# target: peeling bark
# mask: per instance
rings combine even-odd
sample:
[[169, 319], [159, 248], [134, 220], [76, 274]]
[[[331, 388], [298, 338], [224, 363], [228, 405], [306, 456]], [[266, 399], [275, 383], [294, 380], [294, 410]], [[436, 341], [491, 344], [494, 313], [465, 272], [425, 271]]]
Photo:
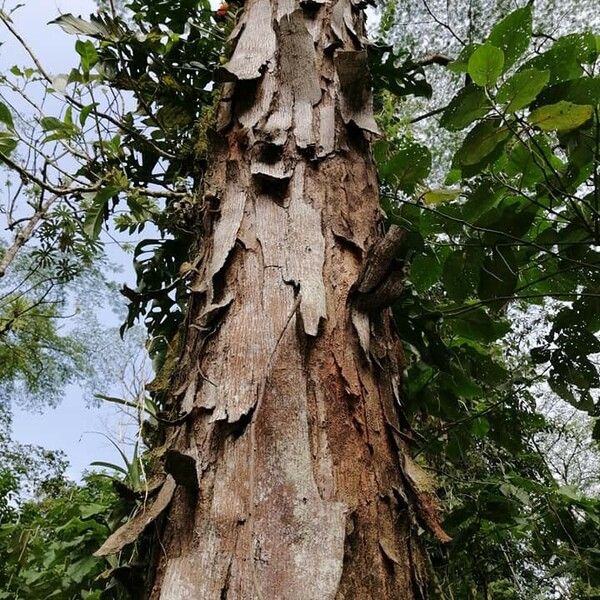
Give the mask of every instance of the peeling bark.
[[121, 527], [114, 532], [95, 553], [96, 556], [105, 556], [120, 552], [125, 546], [134, 542], [148, 526], [154, 522], [169, 505], [172, 499], [176, 486], [175, 481], [172, 477], [168, 476], [162, 486], [155, 499], [151, 500], [149, 504], [145, 506], [131, 519]]
[[[399, 236], [396, 230], [383, 240], [377, 179], [370, 153], [370, 137], [377, 129], [373, 117], [360, 2], [314, 2], [247, 0], [242, 21], [233, 33], [235, 48], [221, 75], [229, 81], [221, 97], [218, 126], [223, 137], [213, 149], [206, 187], [217, 210], [207, 212], [197, 277], [193, 283], [183, 350], [169, 390], [174, 413], [187, 415], [167, 428], [168, 470], [178, 483], [164, 523], [150, 597], [154, 600], [296, 600], [415, 599], [424, 597], [424, 567], [415, 532], [417, 522], [437, 528], [435, 497], [410, 459], [402, 428], [399, 388], [403, 354], [386, 304], [402, 282], [392, 267]], [[375, 293], [380, 301], [375, 307], [364, 300]]]

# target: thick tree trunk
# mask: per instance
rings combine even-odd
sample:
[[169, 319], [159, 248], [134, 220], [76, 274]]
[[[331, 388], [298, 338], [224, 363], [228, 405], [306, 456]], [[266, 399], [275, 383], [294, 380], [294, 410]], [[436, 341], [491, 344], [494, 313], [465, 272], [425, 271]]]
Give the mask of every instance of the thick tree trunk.
[[183, 418], [169, 428], [166, 468], [170, 475], [161, 505], [167, 505], [151, 597], [156, 600], [241, 600], [412, 599], [424, 596], [422, 559], [413, 532], [416, 517], [435, 526], [431, 498], [405, 448], [398, 416], [401, 350], [385, 301], [386, 290], [397, 289], [397, 277], [388, 275], [390, 257], [399, 236], [390, 235], [383, 244], [377, 180], [367, 138], [376, 131], [364, 45], [363, 16], [358, 2], [342, 0], [332, 3], [309, 0], [247, 0], [241, 20], [232, 35], [236, 47], [221, 74], [225, 82], [218, 115], [219, 142], [215, 141], [203, 194], [206, 205], [204, 229], [183, 349], [170, 393]]

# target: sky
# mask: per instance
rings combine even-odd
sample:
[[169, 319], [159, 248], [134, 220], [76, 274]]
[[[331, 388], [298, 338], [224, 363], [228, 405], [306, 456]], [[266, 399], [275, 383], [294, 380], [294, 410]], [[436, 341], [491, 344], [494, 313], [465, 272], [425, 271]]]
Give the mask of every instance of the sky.
[[[83, 470], [87, 469], [92, 461], [122, 462], [118, 454], [106, 435], [122, 446], [131, 431], [130, 422], [117, 408], [111, 405], [90, 406], [84, 399], [83, 391], [76, 386], [69, 386], [64, 399], [55, 409], [46, 408], [41, 412], [32, 413], [14, 406], [13, 435], [15, 440], [65, 452], [71, 464], [67, 475], [78, 481]], [[86, 17], [94, 11], [97, 5], [91, 0], [21, 0], [24, 4], [12, 17], [15, 27], [42, 61], [45, 69], [54, 75], [70, 71], [71, 66], [79, 62], [74, 49], [76, 38], [68, 35], [57, 26], [47, 24], [64, 12]], [[3, 71], [13, 65], [31, 65], [26, 56], [19, 46], [10, 40], [8, 32], [0, 27], [0, 41], [5, 42], [0, 48], [0, 70]], [[123, 267], [123, 272], [116, 275], [117, 280], [131, 279], [131, 263], [129, 258], [112, 246], [108, 246], [108, 256], [110, 260]], [[107, 327], [114, 327], [120, 324], [118, 318], [109, 311], [103, 311], [100, 315]], [[17, 2], [3, 2], [5, 10]]]

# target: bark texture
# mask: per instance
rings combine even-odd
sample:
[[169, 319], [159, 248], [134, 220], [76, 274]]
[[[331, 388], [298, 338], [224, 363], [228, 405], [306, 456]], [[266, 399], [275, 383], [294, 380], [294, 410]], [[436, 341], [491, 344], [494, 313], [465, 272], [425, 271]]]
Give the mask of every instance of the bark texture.
[[390, 274], [392, 258], [402, 237], [395, 229], [383, 240], [377, 181], [368, 139], [377, 129], [373, 116], [361, 4], [353, 0], [247, 0], [241, 19], [232, 34], [233, 52], [220, 74], [223, 85], [211, 165], [203, 192], [206, 205], [204, 232], [178, 368], [171, 382], [171, 400], [180, 415], [168, 429], [166, 470], [176, 486], [164, 517], [151, 599], [156, 600], [245, 600], [412, 599], [425, 597], [422, 561], [413, 531], [417, 519], [436, 530], [435, 508], [421, 471], [408, 457], [402, 431], [399, 390], [402, 354], [386, 305], [401, 286], [397, 274]]

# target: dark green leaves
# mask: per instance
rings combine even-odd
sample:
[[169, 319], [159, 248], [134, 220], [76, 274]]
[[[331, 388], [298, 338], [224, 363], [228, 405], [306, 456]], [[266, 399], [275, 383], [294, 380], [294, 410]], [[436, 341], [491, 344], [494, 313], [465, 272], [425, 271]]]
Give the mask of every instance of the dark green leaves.
[[[546, 396], [572, 414], [558, 397], [597, 418], [600, 413], [598, 364], [600, 316], [600, 253], [598, 249], [600, 183], [598, 177], [600, 83], [590, 67], [599, 55], [594, 36], [586, 33], [569, 35], [555, 41], [537, 35], [531, 51], [532, 2], [501, 21], [482, 45], [465, 46], [449, 69], [468, 75], [455, 79], [467, 82], [442, 113], [440, 124], [454, 134], [445, 136], [458, 146], [448, 176], [438, 180], [462, 189], [458, 197], [431, 194], [421, 189], [409, 201], [399, 194], [398, 206], [389, 201], [390, 217], [410, 228], [423, 241], [407, 252], [412, 268], [408, 292], [393, 309], [407, 352], [407, 403], [425, 440], [422, 453], [445, 480], [445, 489], [460, 490], [461, 497], [447, 493], [451, 507], [448, 525], [454, 536], [452, 552], [464, 548], [461, 560], [456, 559], [452, 597], [490, 596], [515, 599], [540, 595], [541, 589], [515, 586], [509, 571], [499, 576], [492, 549], [513, 548], [513, 564], [522, 564], [523, 548], [535, 556], [546, 583], [572, 575], [581, 561], [569, 552], [558, 557], [557, 547], [582, 538], [587, 527], [595, 533], [585, 542], [575, 542], [579, 553], [585, 544], [597, 555], [599, 511], [580, 504], [586, 497], [580, 490], [566, 494], [555, 484], [537, 444], [557, 432], [555, 423], [546, 421], [537, 410]], [[593, 567], [594, 587], [569, 588], [569, 597], [597, 596], [600, 569]], [[447, 586], [448, 554], [439, 555], [442, 588]], [[472, 583], [465, 583], [463, 566], [475, 555]], [[478, 570], [485, 558], [495, 565], [484, 573]], [[537, 20], [536, 29], [545, 33], [544, 19]], [[561, 428], [558, 437], [563, 440], [569, 427]], [[431, 133], [432, 146], [439, 142], [436, 132]], [[538, 586], [539, 576], [526, 574]], [[529, 357], [528, 344], [538, 344]], [[600, 439], [600, 422], [593, 433]], [[467, 464], [471, 474], [463, 479]]]
[[547, 70], [551, 73], [550, 82], [556, 83], [573, 79], [580, 77], [583, 73], [582, 65], [591, 63], [597, 54], [594, 37], [590, 32], [580, 34], [573, 34], [561, 37], [553, 44], [549, 50], [527, 62], [524, 68], [535, 68], [539, 70]]
[[491, 107], [491, 103], [487, 97], [484, 89], [474, 85], [467, 85], [459, 91], [450, 103], [444, 112], [440, 120], [440, 124], [447, 129], [452, 130], [461, 130], [487, 114]]
[[499, 90], [496, 99], [498, 103], [506, 104], [506, 112], [512, 113], [529, 105], [538, 95], [548, 82], [550, 75], [548, 71], [539, 71], [535, 69], [528, 69], [519, 72], [505, 82]]
[[44, 131], [48, 133], [48, 134], [45, 140], [47, 142], [64, 139], [69, 139], [78, 133], [79, 129], [73, 122], [72, 117], [72, 112], [71, 107], [67, 107], [63, 121], [55, 117], [44, 117], [39, 121]]
[[43, 495], [41, 499], [33, 498], [19, 510], [18, 518], [3, 521], [0, 531], [0, 555], [4, 559], [0, 576], [3, 585], [0, 597], [4, 599], [14, 598], [43, 599], [83, 598], [93, 600], [106, 596], [105, 562], [92, 555], [110, 532], [109, 524], [113, 518], [118, 523], [129, 506], [119, 501], [109, 481], [98, 475], [87, 476], [82, 485], [75, 485], [62, 479], [54, 481], [52, 491]]
[[488, 39], [489, 43], [503, 51], [504, 65], [505, 69], [513, 65], [520, 56], [526, 51], [529, 46], [532, 30], [532, 14], [531, 3], [526, 6], [514, 11], [493, 27]]
[[120, 188], [110, 186], [103, 189], [96, 194], [87, 210], [84, 225], [84, 231], [90, 238], [95, 239], [99, 237], [102, 225], [108, 216], [109, 201], [119, 193]]
[[416, 185], [424, 179], [428, 175], [431, 168], [431, 154], [427, 148], [409, 139], [402, 140], [400, 149], [390, 155], [392, 156], [385, 156], [385, 148], [381, 145], [379, 154], [383, 154], [380, 164], [380, 173], [384, 179], [394, 186], [409, 194], [414, 192]]
[[479, 280], [478, 295], [483, 300], [492, 308], [499, 309], [507, 305], [511, 299], [515, 290], [518, 279], [519, 269], [516, 256], [513, 250], [509, 245], [504, 247], [495, 249], [485, 258], [482, 266]]
[[487, 157], [501, 144], [510, 136], [510, 131], [506, 128], [498, 118], [483, 120], [473, 128], [467, 135], [462, 145], [456, 154], [455, 158], [459, 165], [466, 166], [476, 165]]
[[504, 66], [504, 52], [491, 44], [487, 43], [478, 47], [469, 58], [468, 65], [468, 72], [475, 84], [484, 87], [490, 87], [494, 85], [501, 74]]
[[4, 103], [0, 102], [0, 122], [4, 123], [9, 130], [14, 130], [14, 124], [13, 120], [12, 115], [9, 109]]
[[8, 156], [14, 151], [17, 146], [17, 140], [13, 137], [14, 125], [12, 115], [9, 109], [4, 103], [0, 102], [0, 122], [4, 123], [4, 124], [9, 131], [0, 131], [0, 153], [4, 154]]
[[392, 46], [384, 46], [372, 44], [368, 47], [369, 59], [369, 65], [375, 89], [381, 90], [385, 89], [399, 97], [410, 95], [419, 96], [430, 98], [432, 91], [430, 84], [426, 81], [423, 67], [416, 64], [406, 52], [396, 53]]
[[455, 333], [467, 339], [480, 341], [488, 344], [494, 342], [508, 333], [511, 328], [510, 323], [504, 319], [492, 318], [483, 308], [474, 308], [449, 320], [449, 325]]
[[91, 41], [87, 40], [86, 41], [78, 40], [75, 45], [75, 49], [81, 58], [81, 65], [84, 73], [88, 73], [91, 69], [98, 61], [98, 55], [94, 45]]
[[17, 141], [9, 133], [0, 131], [0, 153], [7, 155], [11, 154], [17, 146]]

